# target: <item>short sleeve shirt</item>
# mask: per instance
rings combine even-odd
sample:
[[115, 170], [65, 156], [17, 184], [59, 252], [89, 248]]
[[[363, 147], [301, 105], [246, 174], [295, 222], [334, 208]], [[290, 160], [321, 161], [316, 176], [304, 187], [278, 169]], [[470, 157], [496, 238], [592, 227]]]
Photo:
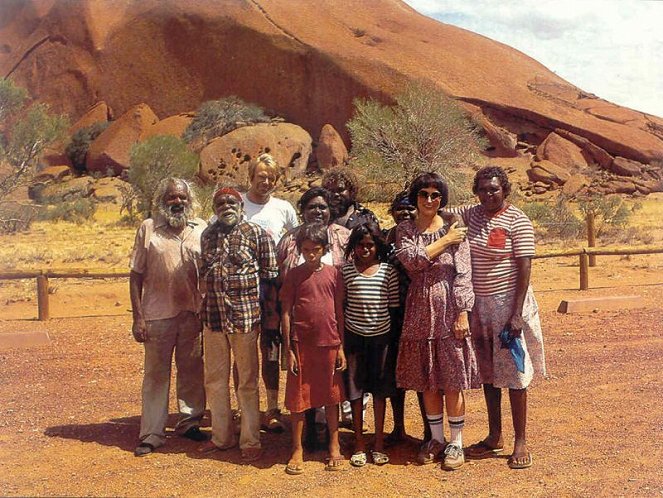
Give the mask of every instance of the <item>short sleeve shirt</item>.
[[277, 244], [285, 232], [293, 229], [299, 224], [296, 212], [292, 205], [288, 201], [271, 196], [268, 202], [264, 204], [258, 204], [249, 200], [245, 193], [242, 196], [244, 203], [244, 214], [248, 220], [261, 226], [272, 238], [275, 244]]
[[298, 341], [302, 344], [318, 346], [337, 346], [341, 344], [335, 308], [335, 297], [343, 283], [339, 268], [326, 265], [319, 271], [311, 271], [304, 265], [300, 265], [289, 271], [280, 291], [280, 298], [283, 308], [291, 307], [291, 340]]
[[157, 216], [143, 221], [136, 234], [130, 261], [131, 270], [143, 276], [143, 287], [142, 304], [144, 317], [147, 321], [172, 318], [184, 311], [198, 312], [200, 301], [198, 284], [201, 249], [200, 241], [201, 235], [207, 224], [202, 220], [197, 218], [190, 221], [180, 234], [174, 234], [163, 217]]
[[481, 296], [495, 295], [516, 290], [517, 271], [516, 258], [535, 256], [535, 235], [531, 221], [521, 210], [509, 203], [505, 208], [490, 217], [481, 205], [453, 208], [450, 211], [461, 215], [468, 228], [467, 236], [470, 245], [472, 266], [473, 284], [475, 294]]

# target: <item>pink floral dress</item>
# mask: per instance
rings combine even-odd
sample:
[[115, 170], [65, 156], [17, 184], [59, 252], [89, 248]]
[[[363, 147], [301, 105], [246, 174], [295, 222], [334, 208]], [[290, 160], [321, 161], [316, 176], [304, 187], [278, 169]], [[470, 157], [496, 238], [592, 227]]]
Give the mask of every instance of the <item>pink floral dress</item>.
[[474, 295], [471, 282], [472, 277], [469, 246], [467, 242], [451, 246], [431, 260], [426, 253], [425, 247], [446, 234], [448, 229], [446, 225], [436, 233], [421, 232], [411, 220], [398, 224], [396, 236], [396, 253], [411, 280], [406, 300], [405, 315], [399, 348], [396, 373], [398, 387], [422, 392], [443, 390], [456, 391], [480, 387], [476, 357], [470, 336], [460, 340], [455, 338], [452, 327], [460, 311], [473, 309]]

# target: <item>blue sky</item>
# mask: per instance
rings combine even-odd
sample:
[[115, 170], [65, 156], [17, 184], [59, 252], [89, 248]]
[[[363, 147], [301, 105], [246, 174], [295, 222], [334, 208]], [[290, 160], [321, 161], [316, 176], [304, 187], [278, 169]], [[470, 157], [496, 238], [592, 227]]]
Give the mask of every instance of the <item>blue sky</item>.
[[421, 13], [446, 23], [455, 25], [483, 35], [511, 46], [529, 55], [566, 80], [582, 89], [617, 104], [663, 117], [663, 1], [651, 0], [404, 0]]

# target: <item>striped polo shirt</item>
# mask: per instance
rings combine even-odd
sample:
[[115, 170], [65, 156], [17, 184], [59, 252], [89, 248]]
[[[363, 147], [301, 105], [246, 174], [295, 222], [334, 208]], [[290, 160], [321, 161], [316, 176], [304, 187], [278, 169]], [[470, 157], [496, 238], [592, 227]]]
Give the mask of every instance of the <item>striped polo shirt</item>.
[[370, 276], [362, 275], [356, 268], [352, 261], [343, 266], [342, 273], [345, 286], [345, 293], [346, 304], [344, 309], [346, 330], [361, 336], [377, 336], [390, 332], [390, 320], [389, 307], [399, 307], [399, 285], [397, 272], [391, 264], [382, 262], [376, 273]]
[[533, 227], [529, 218], [519, 209], [507, 203], [507, 206], [492, 216], [487, 215], [481, 205], [459, 207], [448, 209], [453, 213], [461, 215], [468, 229], [468, 240], [470, 245], [472, 265], [472, 281], [475, 294], [479, 296], [497, 295], [515, 290], [517, 277], [516, 258], [531, 257], [535, 255], [535, 240]]

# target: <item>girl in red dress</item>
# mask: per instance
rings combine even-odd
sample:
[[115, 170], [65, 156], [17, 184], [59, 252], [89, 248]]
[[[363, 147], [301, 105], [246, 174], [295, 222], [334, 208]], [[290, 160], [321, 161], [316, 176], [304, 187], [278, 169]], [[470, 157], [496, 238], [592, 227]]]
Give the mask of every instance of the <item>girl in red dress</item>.
[[328, 249], [327, 227], [319, 222], [302, 226], [297, 235], [297, 247], [306, 261], [287, 273], [280, 292], [282, 308], [282, 328], [284, 344], [288, 353], [288, 370], [286, 388], [285, 406], [291, 412], [292, 430], [292, 456], [285, 469], [286, 473], [295, 475], [303, 473], [303, 453], [302, 438], [305, 410], [324, 406], [330, 438], [327, 470], [341, 470], [345, 463], [340, 451], [338, 432], [339, 404], [344, 398], [343, 384], [341, 373], [347, 366], [342, 344], [344, 319], [343, 314], [344, 287], [340, 271], [335, 267], [322, 263], [321, 259]]

